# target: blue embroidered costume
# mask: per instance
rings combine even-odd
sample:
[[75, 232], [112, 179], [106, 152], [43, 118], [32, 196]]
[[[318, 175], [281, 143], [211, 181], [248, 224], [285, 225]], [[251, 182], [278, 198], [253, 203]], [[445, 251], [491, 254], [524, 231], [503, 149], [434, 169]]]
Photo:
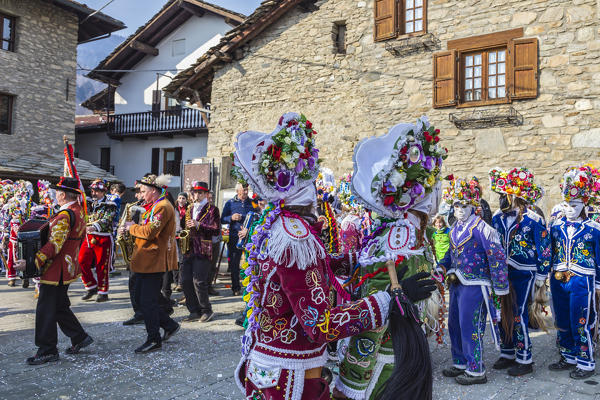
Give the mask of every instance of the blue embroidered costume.
[[508, 268], [508, 277], [515, 295], [516, 303], [513, 307], [514, 327], [512, 338], [507, 338], [502, 326], [499, 327], [502, 341], [501, 348], [501, 357], [509, 359], [516, 359], [517, 363], [526, 364], [532, 363], [531, 343], [528, 330], [529, 318], [528, 306], [529, 300], [534, 292], [536, 278], [544, 281], [549, 273], [551, 252], [549, 236], [541, 216], [527, 209], [520, 220], [516, 210], [506, 213], [499, 211], [493, 216], [492, 224], [499, 234], [506, 253]]
[[454, 367], [464, 370], [471, 376], [481, 376], [486, 374], [482, 356], [486, 317], [489, 312], [492, 323], [492, 332], [495, 342], [498, 343], [497, 320], [497, 312], [491, 299], [491, 294], [504, 295], [508, 293], [507, 269], [504, 252], [496, 232], [479, 217], [472, 214], [464, 223], [458, 222], [453, 226], [450, 235], [450, 249], [439, 264], [445, 268], [448, 275], [455, 274], [459, 280], [450, 287], [450, 303], [448, 327], [450, 335]]

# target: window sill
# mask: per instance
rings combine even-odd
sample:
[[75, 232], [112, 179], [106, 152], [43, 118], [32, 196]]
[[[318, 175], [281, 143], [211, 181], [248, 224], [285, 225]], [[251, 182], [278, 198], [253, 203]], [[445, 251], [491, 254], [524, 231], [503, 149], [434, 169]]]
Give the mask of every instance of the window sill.
[[480, 107], [485, 106], [503, 104], [507, 104], [511, 101], [507, 98], [501, 98], [503, 99], [490, 100], [482, 101], [464, 102], [460, 103], [455, 107], [458, 108], [465, 108]]

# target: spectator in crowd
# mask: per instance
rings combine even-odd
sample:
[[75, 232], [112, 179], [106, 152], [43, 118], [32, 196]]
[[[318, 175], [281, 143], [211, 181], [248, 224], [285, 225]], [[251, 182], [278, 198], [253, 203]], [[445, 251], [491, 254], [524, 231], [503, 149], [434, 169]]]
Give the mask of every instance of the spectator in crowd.
[[232, 287], [233, 294], [237, 296], [241, 294], [240, 277], [240, 262], [242, 253], [242, 249], [236, 248], [238, 234], [242, 227], [245, 217], [248, 212], [259, 212], [253, 205], [252, 201], [248, 196], [248, 184], [237, 183], [236, 188], [236, 195], [225, 203], [221, 219], [224, 224], [229, 224], [229, 230], [228, 255], [229, 269], [231, 273]]

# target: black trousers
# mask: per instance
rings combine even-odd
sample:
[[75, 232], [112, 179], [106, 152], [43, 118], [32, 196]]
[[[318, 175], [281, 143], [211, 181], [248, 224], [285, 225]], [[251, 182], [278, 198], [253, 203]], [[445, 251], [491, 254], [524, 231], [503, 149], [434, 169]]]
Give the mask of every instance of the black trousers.
[[232, 289], [233, 292], [239, 291], [241, 290], [240, 281], [240, 262], [243, 250], [236, 247], [236, 240], [232, 244], [231, 240], [228, 244], [228, 261], [230, 273], [231, 273]]
[[39, 294], [36, 311], [35, 330], [35, 345], [39, 347], [37, 355], [58, 354], [57, 343], [58, 339], [57, 332], [57, 323], [63, 333], [70, 338], [73, 345], [80, 344], [87, 336], [87, 334], [70, 308], [70, 301], [67, 293], [69, 285], [64, 285], [61, 283], [57, 286], [42, 284], [40, 285]]
[[139, 319], [143, 318], [140, 308], [135, 295], [135, 291], [137, 276], [137, 274], [130, 269], [129, 272], [129, 280], [128, 284], [130, 299], [134, 313], [134, 318]]
[[161, 342], [160, 330], [161, 326], [166, 332], [177, 328], [177, 323], [167, 315], [163, 307], [159, 306], [162, 296], [161, 291], [161, 287], [164, 273], [161, 272], [157, 273], [136, 273], [135, 288], [134, 290], [136, 301], [139, 306], [144, 319], [147, 332], [147, 340]]
[[171, 284], [173, 283], [174, 279], [173, 271], [164, 272], [162, 284], [161, 291], [163, 295], [167, 301], [171, 301], [170, 300], [172, 293], [172, 289]]
[[194, 255], [187, 255], [184, 260], [183, 268], [181, 272], [182, 276], [183, 289], [186, 300], [186, 306], [190, 313], [194, 313], [203, 314], [212, 312], [212, 308], [209, 299], [208, 290], [211, 264], [211, 260], [206, 258]]

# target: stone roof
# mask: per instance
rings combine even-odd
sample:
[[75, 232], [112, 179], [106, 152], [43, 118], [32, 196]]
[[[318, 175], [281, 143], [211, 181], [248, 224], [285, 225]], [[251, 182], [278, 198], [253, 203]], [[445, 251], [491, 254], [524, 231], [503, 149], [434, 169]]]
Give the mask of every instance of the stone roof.
[[77, 115], [75, 118], [75, 123], [76, 127], [95, 126], [100, 125], [104, 125], [107, 121], [106, 115], [98, 114], [94, 114], [92, 115]]
[[[30, 153], [26, 153], [16, 154], [0, 149], [0, 179], [10, 178], [11, 179], [45, 179], [58, 181], [59, 177], [63, 175], [64, 161], [65, 159], [63, 154], [53, 155], [42, 155]], [[75, 165], [82, 181], [91, 181], [97, 178], [102, 178], [112, 182], [119, 182], [120, 180], [115, 176], [83, 159], [75, 158]]]
[[[196, 101], [204, 101], [210, 97], [210, 93], [205, 92], [210, 89], [214, 71], [233, 60], [242, 59], [241, 47], [257, 36], [265, 29], [275, 22], [288, 11], [298, 5], [305, 5], [308, 9], [315, 2], [310, 0], [264, 0], [252, 14], [245, 19], [242, 23], [225, 34], [218, 43], [197, 59], [195, 63], [186, 69], [178, 73], [163, 90], [173, 96], [183, 100], [192, 98]], [[198, 95], [205, 98], [198, 99]]]
[[143, 59], [147, 54], [132, 47], [133, 42], [137, 41], [152, 47], [159, 43], [163, 38], [179, 27], [188, 19], [194, 15], [200, 15], [206, 11], [223, 17], [231, 24], [238, 24], [244, 20], [245, 15], [199, 0], [169, 0], [148, 22], [140, 27], [122, 43], [118, 46], [87, 75], [89, 78], [118, 85], [118, 81], [125, 72], [109, 72], [100, 70], [125, 70], [130, 69]]

